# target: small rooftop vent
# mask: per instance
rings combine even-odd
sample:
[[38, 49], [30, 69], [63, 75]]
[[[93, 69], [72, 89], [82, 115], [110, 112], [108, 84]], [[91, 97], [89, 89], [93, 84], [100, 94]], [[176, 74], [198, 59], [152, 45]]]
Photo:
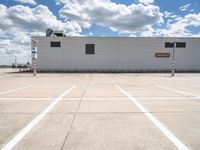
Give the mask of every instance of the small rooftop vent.
[[53, 31], [53, 36], [56, 37], [66, 37], [66, 36], [63, 31]]
[[60, 31], [57, 30], [53, 31], [52, 29], [48, 28], [46, 30], [46, 37], [53, 37], [51, 36], [56, 37], [66, 37], [66, 36], [62, 30]]

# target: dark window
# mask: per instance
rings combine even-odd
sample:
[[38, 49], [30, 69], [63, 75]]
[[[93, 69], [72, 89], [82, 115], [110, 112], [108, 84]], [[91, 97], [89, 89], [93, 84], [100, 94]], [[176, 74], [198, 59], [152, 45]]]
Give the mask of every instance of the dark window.
[[186, 47], [186, 43], [184, 42], [177, 42], [176, 45], [177, 48], [185, 48]]
[[51, 42], [50, 45], [52, 47], [61, 47], [61, 42]]
[[165, 48], [173, 48], [174, 47], [174, 43], [172, 42], [173, 43], [169, 42], [165, 42]]
[[85, 47], [85, 53], [88, 54], [95, 54], [95, 44], [86, 44]]

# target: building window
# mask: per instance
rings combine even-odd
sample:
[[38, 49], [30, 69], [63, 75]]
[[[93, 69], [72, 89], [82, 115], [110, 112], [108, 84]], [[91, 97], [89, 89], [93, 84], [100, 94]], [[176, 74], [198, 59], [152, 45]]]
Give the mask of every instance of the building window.
[[176, 48], [186, 48], [186, 43], [184, 42], [176, 42]]
[[95, 54], [95, 44], [86, 44], [85, 47], [85, 54]]
[[61, 47], [61, 42], [53, 41], [54, 42], [50, 42], [50, 47]]
[[172, 42], [165, 42], [165, 48], [173, 48], [174, 47], [174, 43]]

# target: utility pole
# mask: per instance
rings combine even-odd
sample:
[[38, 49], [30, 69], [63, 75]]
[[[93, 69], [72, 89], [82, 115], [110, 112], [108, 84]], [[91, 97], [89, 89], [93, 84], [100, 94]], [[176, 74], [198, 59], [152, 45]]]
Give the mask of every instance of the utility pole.
[[33, 43], [32, 53], [32, 57], [33, 69], [33, 76], [36, 76], [37, 75], [36, 66], [37, 54], [37, 50], [36, 43], [38, 43], [38, 41], [34, 39], [32, 39]]
[[176, 40], [172, 42], [173, 44], [173, 55], [172, 58], [173, 56], [172, 61], [172, 67], [171, 76], [175, 76], [175, 47], [178, 40]]

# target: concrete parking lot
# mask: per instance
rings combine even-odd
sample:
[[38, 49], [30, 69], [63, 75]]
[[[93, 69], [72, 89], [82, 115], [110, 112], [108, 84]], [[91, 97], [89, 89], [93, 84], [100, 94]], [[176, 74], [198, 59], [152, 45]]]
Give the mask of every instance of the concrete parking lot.
[[1, 70], [0, 77], [0, 148], [3, 150], [15, 149], [13, 150], [175, 150], [179, 149], [184, 150], [199, 150], [200, 144], [200, 73], [187, 73], [177, 74], [173, 77], [166, 73], [162, 74], [109, 73], [40, 73], [35, 77], [29, 73], [12, 73], [8, 74]]

